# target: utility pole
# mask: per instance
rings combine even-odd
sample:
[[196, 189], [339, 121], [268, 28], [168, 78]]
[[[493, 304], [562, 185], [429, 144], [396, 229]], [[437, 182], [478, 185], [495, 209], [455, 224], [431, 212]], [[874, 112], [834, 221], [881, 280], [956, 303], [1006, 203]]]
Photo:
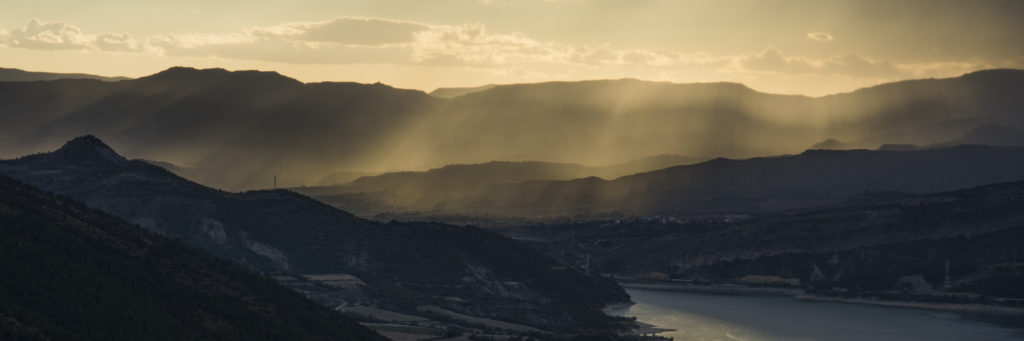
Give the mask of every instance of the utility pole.
[[1012, 256], [1012, 260], [1011, 264], [1012, 272], [1014, 275], [1018, 275], [1019, 273], [1018, 261], [1017, 252], [1017, 247], [1013, 248]]
[[951, 281], [949, 271], [949, 260], [947, 257], [945, 267], [945, 275], [943, 288], [944, 290], [948, 290], [952, 288]]
[[276, 189], [277, 187], [277, 175], [274, 175], [273, 178], [273, 188]]
[[592, 273], [591, 268], [591, 254], [588, 252], [586, 256], [586, 265], [587, 273]]

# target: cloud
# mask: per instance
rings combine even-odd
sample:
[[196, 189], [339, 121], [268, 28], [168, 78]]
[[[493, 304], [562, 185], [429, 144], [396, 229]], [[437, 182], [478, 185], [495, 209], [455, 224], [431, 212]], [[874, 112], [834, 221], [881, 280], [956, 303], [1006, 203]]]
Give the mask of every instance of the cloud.
[[164, 35], [151, 38], [146, 44], [168, 55], [181, 56], [209, 56], [294, 63], [313, 63], [336, 64], [365, 63], [443, 65], [503, 65], [538, 62], [553, 62], [564, 57], [568, 47], [559, 44], [539, 42], [519, 33], [503, 34], [492, 34], [481, 24], [475, 23], [459, 25], [432, 25], [423, 23], [372, 18], [341, 17], [325, 22], [291, 23], [276, 26], [249, 28], [242, 33], [225, 35]]
[[413, 64], [433, 57], [443, 57], [444, 53], [425, 50], [421, 37], [431, 37], [427, 32], [438, 32], [449, 30], [456, 26], [438, 26], [414, 22], [375, 18], [341, 17], [321, 22], [298, 22], [266, 27], [257, 27], [246, 29], [242, 33], [213, 35], [195, 34], [163, 35], [150, 38], [146, 45], [169, 56], [214, 57], [305, 64]]
[[787, 57], [775, 49], [768, 49], [757, 55], [740, 58], [740, 64], [747, 70], [799, 74], [836, 74], [863, 77], [892, 77], [902, 75], [906, 72], [887, 60], [872, 60], [852, 54], [821, 59], [814, 59], [798, 57]]
[[492, 34], [487, 32], [485, 26], [481, 24], [475, 24], [433, 26], [428, 30], [416, 33], [413, 44], [414, 58], [417, 62], [431, 63], [436, 60], [455, 60], [471, 64], [502, 65], [529, 62], [555, 62], [564, 52], [564, 47], [554, 43], [540, 42], [527, 37], [521, 33], [501, 34]]
[[595, 46], [538, 41], [520, 33], [496, 34], [487, 32], [486, 27], [480, 24], [467, 24], [456, 26], [433, 26], [428, 30], [417, 33], [414, 48], [414, 59], [421, 63], [432, 64], [444, 61], [450, 64], [459, 62], [477, 65], [505, 66], [527, 64], [559, 64], [586, 67], [642, 66], [662, 67], [671, 66], [678, 67], [700, 65], [705, 66], [724, 63], [726, 59], [713, 57], [703, 52], [689, 54], [655, 49], [615, 49], [606, 44]]
[[904, 71], [899, 69], [888, 60], [872, 60], [852, 54], [848, 54], [843, 56], [834, 58], [826, 59], [823, 69], [828, 72], [839, 74], [851, 75], [865, 77], [884, 77], [889, 78], [903, 75]]
[[128, 34], [116, 33], [106, 33], [98, 35], [84, 34], [80, 28], [61, 22], [44, 22], [33, 18], [22, 28], [9, 31], [0, 31], [0, 44], [13, 48], [24, 48], [42, 50], [89, 50], [112, 51], [139, 51], [139, 46]]
[[828, 42], [826, 41], [831, 41], [833, 40], [833, 36], [827, 33], [817, 32], [811, 32], [806, 35], [807, 38], [817, 41]]
[[218, 57], [291, 63], [346, 64], [358, 63], [482, 67], [519, 67], [538, 64], [571, 65], [584, 67], [633, 66], [680, 66], [722, 63], [722, 58], [715, 59], [703, 53], [686, 54], [670, 51], [646, 49], [616, 50], [607, 45], [596, 46], [578, 45], [536, 40], [521, 33], [492, 33], [482, 24], [440, 25], [376, 18], [340, 17], [329, 21], [288, 23], [274, 26], [249, 28], [239, 33], [214, 35], [194, 34], [163, 35], [150, 38], [145, 45], [156, 51], [171, 56]]
[[[751, 55], [715, 56], [701, 52], [687, 53], [655, 49], [616, 49], [607, 44], [596, 46], [537, 40], [518, 32], [506, 33], [491, 33], [484, 24], [441, 25], [378, 18], [340, 17], [328, 21], [288, 23], [274, 26], [249, 28], [233, 34], [207, 35], [200, 34], [166, 35], [150, 38], [146, 44], [151, 49], [170, 56], [213, 57], [301, 64], [382, 64], [511, 69], [553, 69], [569, 67], [596, 70], [604, 69], [625, 71], [678, 70], [694, 70], [701, 69], [735, 73], [745, 72], [844, 75], [858, 77], [892, 77], [904, 75], [904, 70], [885, 60], [874, 60], [852, 54], [822, 59], [785, 56], [775, 48]], [[811, 33], [808, 38], [827, 41], [831, 36], [825, 33]]]
[[596, 48], [585, 47], [576, 49], [572, 59], [579, 63], [594, 66], [635, 66], [680, 68], [701, 67], [721, 67], [731, 62], [731, 57], [716, 57], [704, 52], [684, 53], [673, 51], [654, 49], [638, 49], [620, 50], [604, 45]]
[[413, 39], [415, 33], [430, 29], [429, 25], [412, 22], [373, 18], [341, 17], [330, 21], [307, 23], [293, 23], [264, 28], [255, 28], [248, 31], [250, 35], [260, 38], [286, 38], [298, 41], [324, 43], [332, 43], [352, 45], [381, 45], [410, 43]]
[[0, 42], [9, 47], [13, 47], [48, 50], [87, 49], [89, 38], [82, 34], [81, 30], [76, 27], [59, 22], [41, 22], [37, 19], [31, 19], [25, 27], [8, 32], [0, 36]]
[[170, 56], [213, 57], [304, 64], [411, 64], [416, 32], [430, 30], [431, 26], [419, 23], [375, 18], [340, 17], [329, 21], [289, 23], [275, 26], [249, 28], [240, 33], [228, 34], [194, 34], [162, 35], [150, 38], [145, 45], [159, 52]]
[[777, 49], [767, 49], [760, 54], [744, 58], [742, 64], [746, 69], [760, 71], [784, 72], [795, 73], [807, 73], [816, 71], [814, 65], [804, 59], [798, 58], [790, 58], [783, 55]]
[[96, 36], [92, 44], [97, 48], [104, 51], [116, 51], [131, 52], [140, 51], [140, 46], [130, 35], [121, 33], [105, 33]]
[[245, 60], [254, 60], [300, 64], [354, 64], [365, 63], [394, 64], [411, 63], [409, 46], [396, 45], [362, 46], [299, 40], [286, 35], [282, 36], [239, 34], [215, 35], [187, 34], [185, 35], [163, 35], [150, 38], [146, 44], [149, 48], [169, 56], [208, 57], [216, 57]]

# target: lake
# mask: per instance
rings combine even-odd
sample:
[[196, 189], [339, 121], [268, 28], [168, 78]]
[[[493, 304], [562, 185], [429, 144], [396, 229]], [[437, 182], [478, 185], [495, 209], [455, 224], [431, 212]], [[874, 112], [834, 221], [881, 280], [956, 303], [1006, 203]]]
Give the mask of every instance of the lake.
[[639, 321], [677, 330], [658, 335], [674, 337], [676, 341], [691, 340], [927, 340], [1024, 340], [1023, 316], [979, 316], [945, 311], [887, 307], [859, 304], [802, 300], [783, 296], [722, 295], [692, 292], [627, 289], [636, 305], [612, 311], [613, 315], [636, 316]]

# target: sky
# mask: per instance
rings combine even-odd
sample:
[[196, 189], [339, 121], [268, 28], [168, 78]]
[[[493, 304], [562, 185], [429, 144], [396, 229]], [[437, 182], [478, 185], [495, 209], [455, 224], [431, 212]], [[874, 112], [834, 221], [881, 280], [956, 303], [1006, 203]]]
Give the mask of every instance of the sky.
[[397, 87], [428, 91], [441, 87], [568, 80], [623, 78], [678, 82], [739, 82], [763, 92], [820, 96], [903, 79], [957, 76], [967, 72], [992, 68], [1024, 68], [1024, 1], [908, 0], [893, 1], [701, 0], [303, 0], [281, 1], [188, 0], [168, 1], [108, 0], [19, 1], [5, 0], [0, 16], [0, 67], [53, 72], [80, 72], [111, 76], [140, 77], [174, 66], [272, 70], [305, 82], [328, 81], [382, 82]]

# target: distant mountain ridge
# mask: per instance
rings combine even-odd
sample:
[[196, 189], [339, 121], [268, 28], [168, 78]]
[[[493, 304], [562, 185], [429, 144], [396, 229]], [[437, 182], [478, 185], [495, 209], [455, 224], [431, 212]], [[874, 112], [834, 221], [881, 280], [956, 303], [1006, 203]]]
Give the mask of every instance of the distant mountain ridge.
[[142, 229], [64, 197], [55, 196], [0, 175], [0, 263], [6, 280], [0, 281], [0, 334], [4, 340], [102, 340], [129, 339], [168, 340], [276, 340], [283, 339], [322, 340], [387, 340], [378, 334], [287, 289], [269, 279]]
[[487, 189], [497, 185], [511, 185], [530, 181], [563, 180], [591, 177], [599, 177], [608, 179], [675, 166], [698, 163], [704, 159], [672, 155], [661, 155], [624, 163], [598, 167], [575, 164], [540, 162], [513, 162], [495, 161], [477, 164], [450, 165], [422, 172], [396, 172], [361, 177], [349, 183], [333, 186], [292, 188], [296, 192], [321, 198], [329, 197], [343, 201], [336, 206], [361, 216], [373, 216], [380, 213], [422, 209], [428, 209], [433, 205], [442, 204], [447, 198], [483, 195]]
[[[393, 205], [399, 207], [407, 205], [405, 210], [442, 214], [486, 214], [520, 216], [563, 216], [615, 212], [627, 215], [663, 215], [676, 216], [702, 212], [757, 213], [803, 209], [835, 204], [866, 192], [891, 191], [922, 193], [952, 190], [1000, 182], [1024, 180], [1024, 148], [962, 145], [954, 147], [906, 151], [862, 150], [812, 150], [796, 155], [733, 160], [720, 158], [696, 164], [679, 166], [607, 180], [594, 177], [561, 181], [552, 180], [494, 184], [469, 191], [438, 188]], [[368, 192], [317, 196], [324, 201], [343, 208], [354, 199], [368, 197]]]
[[564, 183], [540, 182], [526, 186], [533, 194], [550, 193], [559, 189], [566, 193], [557, 201], [576, 196], [581, 199], [596, 195], [598, 201], [615, 208], [641, 210], [647, 213], [690, 211], [767, 211], [819, 206], [865, 192], [891, 190], [916, 193], [925, 193], [964, 188], [1000, 182], [1024, 180], [1024, 148], [976, 146], [966, 145], [942, 149], [902, 152], [858, 150], [842, 151], [808, 151], [798, 155], [740, 160], [718, 159], [690, 166], [678, 166], [652, 172], [623, 177], [610, 182], [578, 181]]
[[[153, 231], [279, 279], [284, 284], [330, 306], [359, 303], [412, 313], [420, 306], [436, 306], [456, 312], [524, 324], [552, 331], [580, 330], [584, 328], [607, 328], [611, 320], [599, 310], [605, 304], [629, 299], [613, 281], [565, 267], [553, 259], [512, 240], [476, 228], [427, 223], [383, 224], [361, 219], [294, 192], [280, 190], [231, 193], [208, 188], [179, 177], [166, 170], [143, 161], [125, 159], [94, 136], [83, 136], [68, 142], [57, 151], [0, 162], [0, 173], [74, 199]], [[357, 279], [362, 285], [340, 286], [314, 279], [324, 275]]]
[[311, 173], [330, 175], [339, 163], [371, 153], [390, 136], [384, 132], [416, 111], [429, 109], [435, 99], [419, 91], [401, 90], [382, 85], [367, 85], [352, 83], [302, 83], [272, 72], [243, 71], [231, 72], [221, 69], [198, 70], [178, 67], [142, 78], [119, 82], [100, 82], [84, 79], [0, 84], [0, 145], [6, 153], [25, 154], [37, 151], [32, 145], [51, 150], [72, 137], [93, 132], [135, 157], [187, 165], [195, 170], [193, 180], [229, 189], [252, 188], [256, 182], [269, 189], [273, 175], [278, 174], [282, 183], [312, 178]]
[[428, 93], [432, 96], [440, 98], [452, 98], [472, 93], [477, 92], [488, 90], [498, 85], [496, 84], [488, 84], [483, 86], [471, 87], [462, 87], [442, 88], [438, 88]]
[[[378, 173], [383, 170], [436, 168], [448, 164], [470, 164], [498, 160], [514, 162], [538, 160], [592, 165], [622, 163], [642, 156], [664, 154], [736, 158], [799, 153], [821, 141], [833, 139], [841, 149], [875, 148], [883, 144], [946, 145], [950, 143], [988, 143], [971, 132], [986, 125], [1024, 131], [1024, 101], [1015, 90], [1024, 87], [1024, 70], [986, 70], [946, 79], [913, 80], [882, 85], [847, 93], [814, 98], [761, 93], [737, 83], [672, 84], [631, 79], [503, 85], [447, 99], [379, 84], [335, 83], [303, 83], [272, 72], [174, 68], [150, 76], [117, 82], [71, 79], [42, 82], [0, 82], [0, 148], [6, 158], [55, 148], [72, 137], [91, 133], [101, 137], [129, 156], [189, 166], [191, 179], [214, 187], [236, 190], [271, 187], [275, 174], [281, 187], [329, 185], [341, 174]], [[1017, 143], [1016, 139], [1001, 139], [998, 143]]]
[[109, 77], [78, 73], [60, 73], [38, 72], [33, 72], [10, 68], [0, 68], [0, 82], [15, 82], [38, 81], [47, 81], [61, 79], [93, 79], [105, 81], [118, 81], [131, 79], [127, 77]]

